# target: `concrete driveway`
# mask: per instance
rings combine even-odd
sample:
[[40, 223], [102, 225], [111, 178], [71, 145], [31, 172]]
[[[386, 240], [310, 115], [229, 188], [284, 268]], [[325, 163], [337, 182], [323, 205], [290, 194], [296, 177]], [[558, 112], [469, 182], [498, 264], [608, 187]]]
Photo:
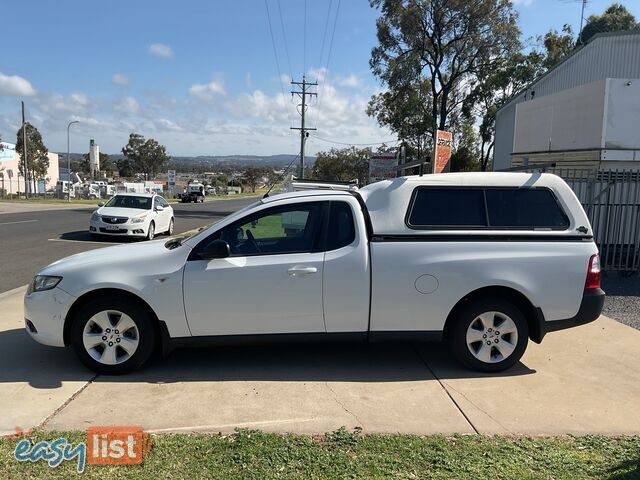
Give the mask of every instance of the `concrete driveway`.
[[139, 425], [152, 432], [231, 431], [239, 426], [279, 432], [320, 433], [339, 428], [361, 426], [365, 432], [523, 434], [640, 434], [640, 332], [605, 317], [585, 326], [548, 335], [541, 346], [531, 343], [521, 363], [499, 375], [481, 375], [461, 369], [453, 362], [441, 344], [300, 346], [209, 349], [177, 351], [163, 361], [155, 360], [136, 373], [122, 377], [95, 376], [80, 365], [72, 351], [41, 346], [31, 341], [23, 330], [22, 303], [23, 287], [0, 295], [0, 434], [37, 426], [49, 430], [84, 429], [91, 425]]

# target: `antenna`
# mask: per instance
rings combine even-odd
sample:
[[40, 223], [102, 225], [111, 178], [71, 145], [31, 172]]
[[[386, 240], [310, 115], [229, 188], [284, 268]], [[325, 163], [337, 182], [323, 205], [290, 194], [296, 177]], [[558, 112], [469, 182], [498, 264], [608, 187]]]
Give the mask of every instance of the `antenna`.
[[289, 169], [298, 158], [301, 155], [299, 154], [294, 157], [294, 158], [288, 165], [283, 172], [271, 185], [268, 190], [264, 195], [263, 198], [267, 198], [268, 197], [270, 192], [274, 186], [283, 179]]

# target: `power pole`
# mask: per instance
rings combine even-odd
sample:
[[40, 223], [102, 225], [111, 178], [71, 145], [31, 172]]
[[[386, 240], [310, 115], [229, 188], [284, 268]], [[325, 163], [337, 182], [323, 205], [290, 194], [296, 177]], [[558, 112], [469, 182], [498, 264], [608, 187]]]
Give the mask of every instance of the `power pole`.
[[305, 141], [308, 136], [308, 131], [317, 129], [315, 128], [309, 128], [305, 127], [305, 121], [306, 99], [307, 96], [317, 96], [317, 93], [307, 91], [307, 86], [318, 86], [316, 82], [313, 83], [307, 82], [304, 74], [302, 82], [297, 82], [291, 81], [291, 85], [296, 85], [301, 87], [301, 91], [292, 90], [291, 92], [292, 96], [296, 94], [300, 96], [302, 102], [301, 105], [301, 127], [290, 127], [294, 130], [300, 130], [300, 178], [304, 180]]
[[28, 189], [27, 185], [28, 185], [30, 181], [29, 179], [27, 157], [27, 142], [26, 135], [25, 116], [25, 112], [24, 101], [21, 101], [22, 119], [23, 148], [24, 162], [24, 176], [25, 194], [26, 199], [30, 196], [28, 194]]

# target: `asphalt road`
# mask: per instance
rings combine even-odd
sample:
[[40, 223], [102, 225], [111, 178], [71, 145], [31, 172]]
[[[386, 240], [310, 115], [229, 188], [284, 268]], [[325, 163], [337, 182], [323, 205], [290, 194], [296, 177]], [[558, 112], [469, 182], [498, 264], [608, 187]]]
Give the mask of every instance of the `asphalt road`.
[[[132, 240], [110, 239], [98, 242], [92, 241], [88, 233], [89, 217], [94, 208], [80, 206], [75, 208], [0, 214], [0, 293], [27, 284], [39, 269], [61, 258], [84, 251], [103, 247]], [[179, 233], [209, 224], [255, 201], [255, 198], [241, 198], [210, 201], [202, 204], [173, 204], [175, 220], [175, 232]]]

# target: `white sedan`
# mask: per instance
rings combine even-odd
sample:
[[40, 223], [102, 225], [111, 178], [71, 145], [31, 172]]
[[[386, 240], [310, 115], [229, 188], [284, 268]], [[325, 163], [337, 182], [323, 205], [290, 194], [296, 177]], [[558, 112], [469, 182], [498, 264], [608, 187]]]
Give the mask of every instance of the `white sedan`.
[[106, 235], [113, 236], [146, 238], [150, 240], [154, 238], [156, 234], [162, 233], [173, 234], [174, 226], [173, 209], [162, 196], [152, 193], [137, 194], [123, 193], [114, 196], [104, 205], [100, 206], [91, 216], [89, 230], [90, 234], [95, 237]]

